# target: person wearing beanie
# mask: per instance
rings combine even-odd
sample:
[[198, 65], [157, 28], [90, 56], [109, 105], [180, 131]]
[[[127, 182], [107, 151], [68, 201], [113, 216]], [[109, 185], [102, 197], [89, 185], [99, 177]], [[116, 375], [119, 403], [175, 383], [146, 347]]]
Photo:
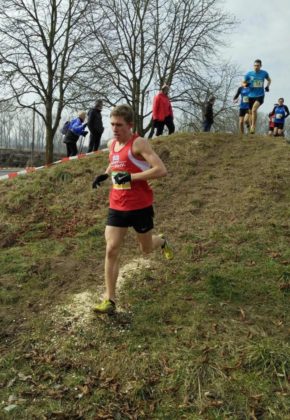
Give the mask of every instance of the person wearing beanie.
[[85, 122], [86, 116], [86, 112], [84, 111], [80, 111], [77, 118], [73, 119], [70, 123], [66, 135], [65, 133], [64, 142], [66, 144], [67, 150], [67, 157], [69, 157], [74, 156], [78, 154], [77, 143], [78, 140], [80, 136], [86, 137], [87, 133], [89, 132], [85, 130], [85, 129], [87, 125]]
[[87, 124], [90, 131], [90, 138], [89, 142], [88, 153], [92, 152], [93, 151], [97, 151], [100, 145], [101, 139], [102, 134], [104, 130], [101, 113], [103, 105], [103, 101], [100, 99], [98, 100], [97, 100], [94, 107], [89, 110], [88, 115], [88, 124]]
[[214, 123], [213, 106], [216, 99], [214, 96], [212, 96], [205, 105], [204, 117], [203, 126], [203, 131], [205, 132], [209, 132], [213, 123]]

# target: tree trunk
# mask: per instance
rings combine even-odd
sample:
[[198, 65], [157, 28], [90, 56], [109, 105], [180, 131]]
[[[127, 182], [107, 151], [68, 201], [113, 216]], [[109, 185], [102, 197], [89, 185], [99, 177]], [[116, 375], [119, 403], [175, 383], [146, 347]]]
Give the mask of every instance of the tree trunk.
[[51, 125], [47, 124], [46, 125], [46, 164], [49, 164], [53, 162], [53, 131]]

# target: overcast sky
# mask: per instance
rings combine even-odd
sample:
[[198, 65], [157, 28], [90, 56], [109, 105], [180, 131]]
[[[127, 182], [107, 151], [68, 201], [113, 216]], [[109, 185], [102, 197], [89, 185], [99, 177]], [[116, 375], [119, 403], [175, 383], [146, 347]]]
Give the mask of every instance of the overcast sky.
[[267, 70], [272, 80], [272, 84], [270, 88], [270, 92], [266, 93], [265, 102], [261, 110], [268, 113], [279, 97], [284, 97], [286, 104], [290, 105], [290, 14], [290, 0], [280, 0], [277, 3], [269, 0], [223, 0], [223, 4], [226, 11], [236, 16], [240, 23], [228, 41], [228, 47], [224, 50], [224, 57], [228, 59], [240, 67], [243, 74], [252, 69], [254, 60], [258, 58], [262, 60], [264, 70]]
[[[270, 92], [266, 93], [264, 105], [260, 108], [262, 112], [269, 113], [279, 97], [284, 97], [286, 105], [290, 106], [290, 10], [290, 0], [279, 0], [276, 6], [272, 0], [220, 0], [221, 6], [225, 12], [233, 15], [240, 22], [232, 34], [227, 40], [227, 47], [221, 50], [223, 61], [229, 61], [239, 67], [242, 75], [253, 69], [253, 63], [255, 59], [260, 58], [263, 64], [263, 69], [267, 70], [272, 80], [272, 84], [270, 88]], [[102, 139], [109, 139], [112, 135], [108, 117], [109, 113], [109, 109], [104, 109], [104, 121], [106, 128]]]

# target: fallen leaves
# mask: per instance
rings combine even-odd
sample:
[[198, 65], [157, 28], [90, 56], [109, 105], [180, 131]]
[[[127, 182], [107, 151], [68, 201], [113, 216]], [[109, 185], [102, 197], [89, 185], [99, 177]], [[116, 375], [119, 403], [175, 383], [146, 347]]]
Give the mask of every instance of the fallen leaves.
[[290, 283], [282, 283], [284, 284], [280, 284], [279, 289], [283, 291], [288, 291], [286, 292], [290, 291]]
[[244, 310], [241, 308], [240, 309], [241, 320], [244, 321], [246, 319], [246, 315]]
[[12, 411], [18, 407], [18, 405], [16, 404], [12, 404], [7, 406], [5, 408], [4, 406], [4, 411], [8, 412], [8, 413]]
[[205, 391], [204, 394], [205, 399], [204, 399], [202, 404], [202, 408], [199, 412], [199, 415], [204, 415], [207, 410], [213, 408], [221, 408], [225, 403], [218, 395], [216, 392], [210, 391]]
[[18, 376], [19, 380], [24, 382], [32, 380], [32, 376], [30, 375], [26, 375], [20, 372], [19, 374], [18, 372]]

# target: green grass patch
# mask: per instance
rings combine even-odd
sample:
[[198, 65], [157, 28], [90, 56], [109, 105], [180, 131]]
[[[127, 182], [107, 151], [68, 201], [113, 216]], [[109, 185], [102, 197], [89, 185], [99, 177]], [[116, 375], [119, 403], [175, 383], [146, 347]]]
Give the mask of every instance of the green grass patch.
[[[118, 295], [118, 313], [112, 317], [93, 315], [91, 309], [103, 292], [104, 232], [108, 203], [109, 181], [97, 190], [90, 189], [93, 178], [107, 167], [107, 154], [64, 164], [14, 180], [0, 183], [0, 231], [1, 237], [0, 266], [0, 351], [0, 417], [16, 419], [171, 419], [287, 419], [290, 411], [289, 359], [290, 238], [289, 234], [290, 198], [289, 189], [290, 167], [283, 143], [258, 137], [246, 142], [229, 134], [204, 135], [178, 134], [153, 141], [152, 145], [163, 158], [170, 173], [177, 176], [153, 181], [156, 203], [156, 231], [165, 232], [174, 246], [176, 258], [167, 263], [158, 252], [149, 258], [149, 267], [129, 271]], [[120, 268], [140, 257], [134, 234], [130, 232], [120, 258]]]

